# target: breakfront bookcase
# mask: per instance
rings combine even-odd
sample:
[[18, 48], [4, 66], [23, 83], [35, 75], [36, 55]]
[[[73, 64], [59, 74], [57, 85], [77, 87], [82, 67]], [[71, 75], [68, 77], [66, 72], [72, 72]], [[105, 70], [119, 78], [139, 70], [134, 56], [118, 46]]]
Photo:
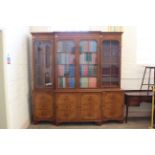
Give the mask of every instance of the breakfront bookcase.
[[33, 122], [37, 123], [41, 121], [48, 121], [56, 123], [56, 124], [68, 122], [93, 122], [100, 123], [112, 120], [123, 122], [124, 118], [124, 92], [120, 88], [121, 60], [121, 32], [55, 32], [51, 33], [32, 33], [33, 47], [33, 89], [32, 93], [33, 102], [32, 106], [33, 112]]

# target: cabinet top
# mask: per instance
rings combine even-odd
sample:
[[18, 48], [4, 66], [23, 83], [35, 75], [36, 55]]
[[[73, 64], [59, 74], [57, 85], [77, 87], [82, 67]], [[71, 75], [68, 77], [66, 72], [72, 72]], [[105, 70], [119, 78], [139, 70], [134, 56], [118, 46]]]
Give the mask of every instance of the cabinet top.
[[59, 31], [55, 32], [34, 32], [30, 34], [35, 35], [79, 35], [94, 34], [99, 34], [97, 35], [102, 34], [100, 35], [107, 34], [121, 34], [124, 32], [109, 32], [95, 31], [63, 31], [57, 32]]

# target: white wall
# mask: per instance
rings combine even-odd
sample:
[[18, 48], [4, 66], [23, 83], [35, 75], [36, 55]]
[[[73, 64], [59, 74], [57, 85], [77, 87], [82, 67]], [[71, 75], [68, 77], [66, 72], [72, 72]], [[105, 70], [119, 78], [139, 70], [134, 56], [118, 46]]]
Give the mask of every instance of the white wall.
[[123, 36], [122, 39], [122, 68], [121, 81], [121, 85], [122, 89], [129, 90], [139, 90], [140, 88], [142, 77], [144, 69], [145, 68], [141, 65], [138, 65], [137, 62], [137, 32], [136, 27], [127, 27], [127, 26], [123, 28], [124, 30]]
[[137, 37], [138, 43], [137, 42], [138, 48], [137, 47], [138, 51], [137, 49], [138, 53], [137, 51], [138, 58], [138, 63], [141, 64], [146, 64], [151, 66], [155, 66], [155, 51], [154, 40], [155, 32], [154, 25], [142, 25], [137, 27], [137, 35], [138, 33]]
[[50, 27], [48, 26], [31, 26], [30, 29], [31, 32], [50, 32]]
[[5, 62], [6, 77], [5, 81], [6, 85], [6, 96], [7, 116], [8, 128], [26, 128], [30, 123], [29, 104], [29, 100], [28, 71], [28, 41], [29, 27], [19, 27], [21, 26], [15, 27], [4, 27], [4, 41], [5, 61], [8, 55], [9, 55], [11, 59], [11, 64], [6, 64]]
[[6, 112], [5, 97], [5, 92], [4, 77], [5, 77], [4, 72], [4, 64], [3, 49], [3, 33], [1, 29], [0, 32], [0, 129], [3, 128], [7, 128], [7, 123]]

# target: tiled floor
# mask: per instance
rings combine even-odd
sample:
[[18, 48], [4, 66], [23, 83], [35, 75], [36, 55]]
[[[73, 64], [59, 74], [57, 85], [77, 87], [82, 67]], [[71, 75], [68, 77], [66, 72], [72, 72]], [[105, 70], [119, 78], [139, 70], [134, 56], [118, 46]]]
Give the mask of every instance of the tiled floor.
[[63, 124], [58, 126], [50, 124], [43, 123], [35, 125], [30, 125], [29, 129], [148, 129], [150, 125], [150, 119], [148, 118], [130, 118], [128, 122], [129, 123], [125, 123], [109, 122], [102, 125], [90, 124], [91, 123], [87, 124], [84, 124], [86, 123], [82, 124], [78, 123], [79, 124]]

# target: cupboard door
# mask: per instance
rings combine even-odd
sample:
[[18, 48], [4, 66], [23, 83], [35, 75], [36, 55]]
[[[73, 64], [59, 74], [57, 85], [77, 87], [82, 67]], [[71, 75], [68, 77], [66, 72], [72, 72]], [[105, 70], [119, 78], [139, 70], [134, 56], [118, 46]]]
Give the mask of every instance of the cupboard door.
[[33, 92], [33, 118], [34, 122], [37, 121], [35, 122], [40, 121], [52, 121], [54, 118], [53, 101], [53, 97], [51, 91], [37, 91]]
[[53, 45], [51, 41], [46, 40], [42, 41], [41, 40], [38, 40], [34, 41], [34, 74], [35, 88], [52, 88], [53, 84], [53, 78], [52, 78], [54, 75], [53, 76], [52, 59]]
[[78, 120], [79, 114], [79, 109], [78, 94], [76, 93], [58, 93], [56, 96], [56, 121], [59, 122], [69, 122]]
[[93, 121], [97, 121], [101, 119], [101, 98], [100, 94], [96, 93], [85, 93], [81, 94], [81, 118], [82, 120]]
[[114, 120], [123, 121], [124, 117], [124, 93], [120, 91], [121, 92], [107, 92], [109, 91], [103, 93], [103, 97], [102, 108], [103, 120]]

